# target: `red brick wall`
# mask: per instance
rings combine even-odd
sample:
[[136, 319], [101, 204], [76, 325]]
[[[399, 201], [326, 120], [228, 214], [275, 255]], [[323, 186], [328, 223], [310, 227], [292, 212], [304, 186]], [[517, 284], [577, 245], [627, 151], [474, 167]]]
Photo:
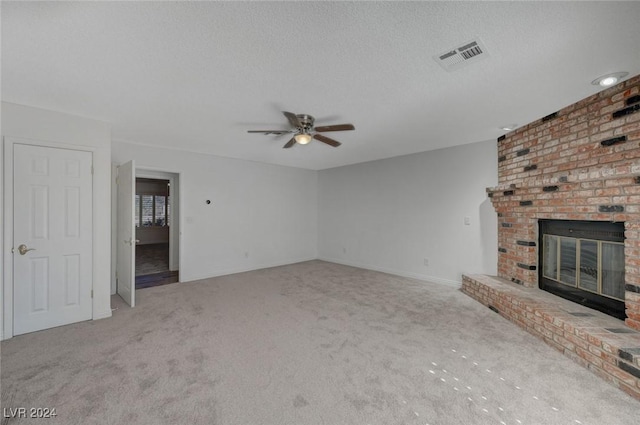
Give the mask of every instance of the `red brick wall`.
[[498, 138], [498, 186], [487, 189], [498, 214], [498, 276], [526, 286], [538, 286], [537, 257], [538, 219], [617, 221], [625, 222], [626, 289], [625, 300], [628, 326], [640, 330], [640, 79], [639, 75]]

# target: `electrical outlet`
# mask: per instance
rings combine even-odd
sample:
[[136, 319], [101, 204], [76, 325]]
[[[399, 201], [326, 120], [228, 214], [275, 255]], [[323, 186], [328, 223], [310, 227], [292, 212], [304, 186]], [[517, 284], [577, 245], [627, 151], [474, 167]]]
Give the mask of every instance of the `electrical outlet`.
[[464, 219], [464, 223], [465, 225], [469, 225], [471, 224], [471, 220], [469, 216], [465, 216]]
[[244, 254], [245, 258], [249, 258], [249, 252], [247, 251], [246, 250]]
[[424, 264], [424, 266], [429, 266], [429, 260], [428, 258], [424, 258], [423, 262]]
[[347, 251], [346, 247], [343, 247], [343, 254], [346, 254], [347, 252]]

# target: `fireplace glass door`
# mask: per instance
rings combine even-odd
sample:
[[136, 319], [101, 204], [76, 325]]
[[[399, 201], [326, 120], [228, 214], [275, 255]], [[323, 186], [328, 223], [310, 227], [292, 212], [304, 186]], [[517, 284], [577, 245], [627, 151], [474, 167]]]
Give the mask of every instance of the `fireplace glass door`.
[[594, 293], [624, 301], [624, 285], [619, 284], [624, 281], [624, 243], [598, 241], [553, 235], [544, 235], [543, 276], [564, 285], [577, 288]]

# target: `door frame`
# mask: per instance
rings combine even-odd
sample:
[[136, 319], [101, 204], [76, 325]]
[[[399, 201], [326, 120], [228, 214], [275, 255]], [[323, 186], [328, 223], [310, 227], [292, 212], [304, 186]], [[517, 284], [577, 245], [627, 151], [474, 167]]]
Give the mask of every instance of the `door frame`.
[[[175, 192], [177, 188], [177, 197], [178, 203], [173, 205], [177, 206], [178, 219], [176, 221], [174, 213], [170, 214], [169, 221], [170, 230], [169, 235], [169, 247], [170, 253], [169, 266], [170, 270], [180, 270], [180, 262], [181, 250], [180, 243], [181, 227], [180, 223], [181, 219], [181, 190], [180, 186], [181, 180], [180, 173], [176, 172], [150, 168], [146, 167], [136, 167], [136, 173], [135, 178], [145, 178], [165, 180], [169, 180], [170, 184], [169, 195], [173, 201], [175, 198]], [[174, 244], [178, 245], [178, 254], [177, 258], [174, 257]]]
[[[3, 184], [4, 195], [2, 208], [4, 217], [3, 224], [3, 243], [2, 247], [3, 255], [3, 284], [1, 288], [1, 302], [3, 310], [2, 323], [0, 330], [0, 340], [8, 339], [13, 337], [13, 256], [12, 251], [14, 234], [13, 205], [14, 186], [13, 171], [14, 145], [19, 144], [52, 148], [91, 152], [93, 156], [92, 162], [94, 166], [97, 149], [92, 147], [16, 137], [4, 136], [3, 141], [2, 157], [4, 167]], [[92, 248], [91, 261], [92, 265], [91, 290], [94, 291], [95, 281], [95, 262], [96, 240], [100, 236], [96, 234], [97, 226], [97, 221], [95, 203], [96, 183], [95, 174], [92, 174], [92, 190], [93, 194], [92, 207]], [[92, 314], [92, 319], [96, 319], [95, 298], [92, 298], [91, 308]]]
[[[182, 217], [183, 205], [182, 194], [183, 190], [182, 183], [182, 175], [180, 171], [142, 165], [138, 165], [138, 160], [136, 160], [136, 173], [134, 177], [170, 180], [170, 196], [174, 196], [174, 188], [177, 188], [178, 204], [177, 202], [178, 213], [178, 217], [176, 221], [175, 214], [170, 214], [170, 226], [171, 230], [169, 235], [170, 251], [170, 269], [171, 267], [171, 257], [173, 253], [172, 247], [177, 243], [178, 249], [178, 256], [173, 260], [177, 261], [176, 269], [181, 271], [182, 265], [182, 254], [183, 250], [182, 243], [182, 225], [183, 221]], [[115, 271], [117, 268], [117, 256], [113, 249], [116, 240], [112, 238], [112, 258], [116, 259], [112, 263], [112, 270], [111, 293], [115, 294], [117, 290], [117, 286], [115, 278]], [[118, 207], [114, 193], [115, 187], [112, 191], [112, 211], [116, 212]], [[117, 221], [112, 221], [113, 226], [118, 226]], [[116, 165], [112, 163], [112, 171]], [[175, 226], [177, 226], [177, 232], [174, 233]], [[114, 213], [111, 220], [115, 220]]]

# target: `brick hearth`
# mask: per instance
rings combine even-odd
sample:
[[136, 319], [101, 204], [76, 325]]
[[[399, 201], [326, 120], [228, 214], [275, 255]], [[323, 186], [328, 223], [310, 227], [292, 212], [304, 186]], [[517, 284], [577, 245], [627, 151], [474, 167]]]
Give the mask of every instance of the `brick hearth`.
[[544, 341], [581, 365], [640, 401], [640, 332], [625, 327], [620, 320], [552, 295], [537, 288], [527, 288], [496, 277], [481, 275], [465, 275], [463, 278], [462, 291], [501, 315]]
[[[498, 215], [498, 277], [476, 276], [463, 276], [463, 291], [539, 337], [597, 374], [640, 400], [640, 302], [640, 75], [560, 110], [498, 138], [498, 186], [486, 189]], [[554, 296], [538, 289], [538, 223], [540, 219], [624, 222], [625, 282], [624, 308], [627, 317], [624, 322]], [[591, 316], [573, 316], [568, 313], [588, 311]]]

